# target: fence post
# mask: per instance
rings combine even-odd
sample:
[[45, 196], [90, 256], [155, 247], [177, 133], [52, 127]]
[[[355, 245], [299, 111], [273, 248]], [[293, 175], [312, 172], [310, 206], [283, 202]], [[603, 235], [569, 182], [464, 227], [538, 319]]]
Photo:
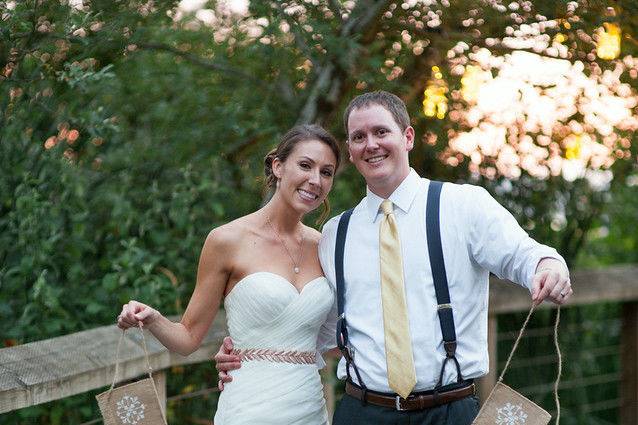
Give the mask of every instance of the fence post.
[[483, 404], [496, 384], [498, 374], [497, 341], [497, 314], [489, 314], [488, 319], [488, 343], [489, 365], [489, 370], [488, 374], [478, 380], [478, 395], [482, 405]]
[[621, 349], [621, 372], [620, 395], [621, 399], [620, 404], [620, 421], [621, 425], [631, 425], [635, 424], [638, 417], [638, 301], [622, 303], [622, 310]]
[[166, 388], [167, 374], [165, 369], [157, 371], [153, 372], [153, 377], [160, 401], [160, 405], [163, 410], [164, 414], [166, 414]]

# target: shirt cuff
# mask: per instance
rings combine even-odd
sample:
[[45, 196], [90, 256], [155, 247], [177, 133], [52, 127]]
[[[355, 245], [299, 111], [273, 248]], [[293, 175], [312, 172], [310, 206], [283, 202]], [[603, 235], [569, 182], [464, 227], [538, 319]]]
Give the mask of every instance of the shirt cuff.
[[526, 286], [531, 293], [533, 289], [533, 281], [538, 265], [542, 259], [549, 258], [555, 259], [559, 261], [566, 269], [569, 277], [569, 270], [563, 257], [554, 249], [550, 249], [541, 251], [535, 256], [534, 261], [531, 262], [526, 281]]

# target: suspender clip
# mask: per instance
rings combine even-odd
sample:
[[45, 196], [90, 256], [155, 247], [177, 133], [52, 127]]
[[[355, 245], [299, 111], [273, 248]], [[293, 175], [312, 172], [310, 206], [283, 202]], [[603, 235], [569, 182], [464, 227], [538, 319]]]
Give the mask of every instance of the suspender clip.
[[448, 358], [452, 358], [455, 357], [455, 353], [457, 344], [456, 341], [445, 341], [444, 344], [445, 351]]
[[340, 349], [348, 364], [349, 363], [353, 363], [355, 354], [354, 350], [349, 344]]

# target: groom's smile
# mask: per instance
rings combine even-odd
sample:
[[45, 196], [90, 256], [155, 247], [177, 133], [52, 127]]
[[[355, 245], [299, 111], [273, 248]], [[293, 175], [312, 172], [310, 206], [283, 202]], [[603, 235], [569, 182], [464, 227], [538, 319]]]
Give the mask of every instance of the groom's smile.
[[380, 162], [388, 157], [388, 155], [379, 155], [366, 159], [367, 162], [371, 164], [375, 164]]

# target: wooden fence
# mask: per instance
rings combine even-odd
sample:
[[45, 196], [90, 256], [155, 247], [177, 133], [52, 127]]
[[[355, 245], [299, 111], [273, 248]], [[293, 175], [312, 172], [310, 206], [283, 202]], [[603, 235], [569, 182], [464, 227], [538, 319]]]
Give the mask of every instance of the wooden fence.
[[[111, 325], [50, 339], [8, 348], [0, 349], [0, 413], [7, 412], [70, 396], [110, 385], [113, 375], [115, 361], [114, 350], [121, 332], [115, 326]], [[608, 267], [604, 269], [574, 271], [571, 276], [575, 294], [569, 305], [573, 306], [609, 302], [622, 303], [620, 361], [621, 365], [620, 416], [622, 425], [635, 425], [638, 420], [638, 265]], [[479, 381], [479, 391], [481, 399], [485, 398], [496, 381], [496, 352], [497, 318], [498, 314], [529, 311], [530, 295], [519, 286], [493, 279], [490, 290], [490, 303], [488, 323], [491, 372]], [[171, 353], [148, 333], [147, 340], [151, 363], [162, 399], [166, 401], [166, 369], [173, 366], [205, 362], [209, 362], [227, 332], [224, 311], [220, 312], [199, 350], [187, 357]], [[122, 347], [120, 379], [131, 379], [145, 374], [146, 369], [140, 333], [128, 331]], [[328, 408], [332, 411], [334, 404], [334, 390], [327, 387]], [[542, 308], [553, 308], [553, 304], [546, 304]]]

